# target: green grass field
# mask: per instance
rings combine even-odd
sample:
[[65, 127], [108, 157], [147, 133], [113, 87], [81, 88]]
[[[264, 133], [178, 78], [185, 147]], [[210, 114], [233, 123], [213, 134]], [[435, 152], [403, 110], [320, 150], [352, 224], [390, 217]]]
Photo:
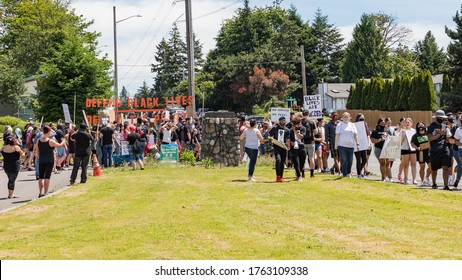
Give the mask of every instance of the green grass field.
[[139, 172], [119, 169], [104, 172], [104, 177], [92, 178], [85, 184], [72, 187], [54, 196], [36, 201], [12, 211], [0, 215], [0, 259], [155, 259], [159, 260], [182, 259], [365, 259], [462, 259], [462, 193], [420, 189], [416, 187], [352, 179], [342, 179], [328, 175], [319, 175], [313, 179], [308, 178], [303, 182], [293, 181], [294, 170], [286, 171], [287, 183], [274, 183], [275, 173], [271, 166], [256, 166], [256, 182], [248, 182], [244, 167], [230, 168], [177, 167], [158, 165]]

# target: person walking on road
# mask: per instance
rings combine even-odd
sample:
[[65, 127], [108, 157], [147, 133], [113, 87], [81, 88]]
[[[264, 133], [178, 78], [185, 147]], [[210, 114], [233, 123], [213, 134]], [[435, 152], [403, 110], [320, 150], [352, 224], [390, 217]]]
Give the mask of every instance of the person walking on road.
[[79, 167], [82, 169], [81, 174], [81, 178], [80, 183], [85, 183], [87, 180], [87, 171], [90, 158], [91, 150], [91, 145], [94, 140], [90, 133], [87, 132], [87, 125], [84, 123], [82, 123], [78, 131], [70, 136], [75, 142], [76, 147], [75, 152], [75, 158], [73, 168], [70, 179], [70, 183], [71, 185], [75, 184]]
[[20, 157], [25, 155], [24, 153], [16, 140], [12, 136], [8, 136], [5, 141], [5, 145], [2, 147], [1, 151], [3, 158], [3, 168], [8, 178], [8, 185], [7, 183], [8, 191], [8, 199], [19, 198], [14, 193], [16, 179], [20, 170], [20, 163], [21, 165]]
[[45, 125], [43, 128], [43, 133], [37, 142], [36, 153], [37, 151], [36, 157], [38, 158], [39, 168], [39, 198], [40, 198], [48, 194], [49, 187], [50, 183], [51, 174], [54, 166], [54, 152], [55, 148], [62, 147], [66, 144], [66, 141], [62, 141], [61, 143], [58, 143], [54, 140], [50, 138], [51, 132], [51, 128]]
[[447, 169], [451, 168], [451, 156], [447, 141], [448, 141], [451, 136], [449, 130], [444, 123], [444, 122], [447, 117], [442, 109], [435, 112], [435, 121], [430, 124], [427, 129], [427, 133], [430, 143], [430, 157], [432, 172], [432, 188], [437, 189], [438, 187], [436, 183], [437, 170], [443, 168], [443, 178], [444, 186], [443, 190], [451, 190], [448, 185], [449, 170]]
[[351, 122], [351, 117], [348, 112], [344, 112], [342, 116], [342, 121], [336, 128], [335, 149], [338, 149], [341, 160], [341, 164], [342, 174], [344, 178], [351, 177], [351, 166], [352, 168], [354, 150], [359, 148], [359, 144], [358, 140], [356, 127]]

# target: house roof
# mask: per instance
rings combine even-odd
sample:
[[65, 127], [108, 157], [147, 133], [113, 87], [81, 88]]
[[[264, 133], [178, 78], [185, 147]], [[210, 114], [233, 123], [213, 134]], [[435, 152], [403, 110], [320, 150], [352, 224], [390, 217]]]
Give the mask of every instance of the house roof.
[[438, 74], [440, 75], [433, 75], [432, 78], [433, 84], [443, 84], [443, 74]]
[[326, 94], [331, 97], [334, 98], [348, 98], [350, 92], [349, 91], [351, 86], [355, 86], [355, 84], [353, 83], [328, 83], [327, 86], [327, 90]]

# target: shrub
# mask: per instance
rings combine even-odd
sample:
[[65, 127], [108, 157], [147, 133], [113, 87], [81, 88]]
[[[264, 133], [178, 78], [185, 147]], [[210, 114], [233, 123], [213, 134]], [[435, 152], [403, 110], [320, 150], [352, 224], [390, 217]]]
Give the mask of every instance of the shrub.
[[182, 162], [186, 164], [195, 165], [196, 163], [196, 158], [193, 151], [189, 149], [185, 149], [180, 155], [180, 162]]
[[214, 163], [211, 157], [206, 157], [208, 158], [204, 158], [202, 161], [203, 166], [207, 169], [212, 168], [213, 168], [214, 164]]

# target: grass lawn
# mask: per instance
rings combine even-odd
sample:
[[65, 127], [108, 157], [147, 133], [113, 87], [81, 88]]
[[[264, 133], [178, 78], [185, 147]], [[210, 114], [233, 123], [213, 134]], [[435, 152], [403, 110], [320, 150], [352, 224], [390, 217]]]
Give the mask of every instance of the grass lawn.
[[257, 182], [247, 182], [245, 167], [229, 168], [177, 167], [158, 165], [139, 172], [126, 169], [106, 170], [103, 177], [92, 178], [85, 184], [72, 187], [54, 196], [36, 201], [12, 211], [0, 215], [0, 259], [242, 259], [246, 260], [261, 259], [462, 259], [462, 193], [420, 189], [416, 187], [353, 179], [342, 179], [329, 175], [318, 175], [313, 179], [308, 178], [303, 182], [293, 181], [294, 170], [286, 171], [287, 183], [274, 183], [275, 173], [271, 167], [257, 166], [256, 175]]

